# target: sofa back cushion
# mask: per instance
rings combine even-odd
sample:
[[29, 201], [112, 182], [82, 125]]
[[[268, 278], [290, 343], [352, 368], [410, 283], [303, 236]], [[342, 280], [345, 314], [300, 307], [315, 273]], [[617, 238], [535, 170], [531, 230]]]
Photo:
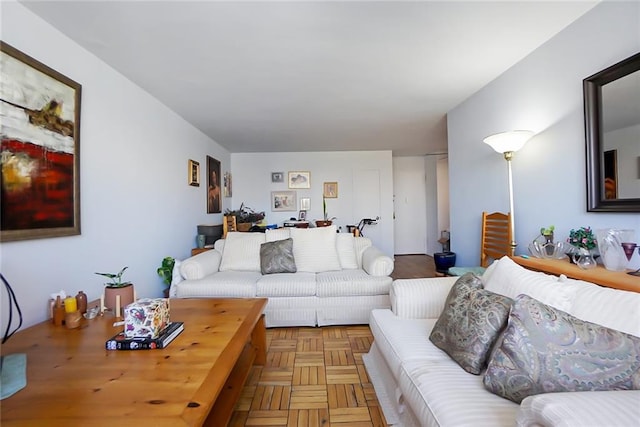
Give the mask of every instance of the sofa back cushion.
[[293, 252], [296, 264], [297, 270], [305, 272], [319, 272], [337, 270], [341, 269], [340, 263], [336, 246], [336, 226], [313, 228], [306, 229], [292, 228], [290, 232], [293, 239]]
[[484, 378], [484, 385], [490, 391], [519, 404], [526, 396], [552, 392], [628, 390], [640, 389], [640, 338], [577, 318], [525, 295], [517, 297], [512, 307], [507, 326], [492, 352]]
[[284, 240], [290, 237], [290, 228], [286, 227], [285, 228], [269, 229], [265, 230], [265, 236], [266, 242], [271, 242], [280, 240]]
[[355, 237], [350, 233], [337, 233], [336, 238], [336, 246], [340, 263], [342, 269], [357, 269], [358, 265], [355, 247], [354, 243]]
[[561, 277], [560, 281], [563, 285], [574, 289], [575, 296], [569, 313], [580, 319], [595, 323], [640, 337], [640, 293], [626, 291], [603, 287], [588, 282]]
[[261, 272], [260, 257], [260, 245], [265, 242], [265, 233], [229, 232], [226, 237], [222, 254], [222, 258], [219, 271], [227, 271], [231, 270], [240, 271], [252, 271]]
[[483, 277], [484, 286], [486, 290], [506, 296], [513, 299], [521, 294], [526, 294], [545, 303], [561, 310], [568, 311], [570, 310], [575, 291], [573, 287], [565, 286], [559, 282], [558, 277], [539, 272], [535, 272], [527, 269], [517, 264], [508, 257], [504, 257], [494, 263], [496, 266], [491, 269], [489, 277], [485, 279], [486, 273]]

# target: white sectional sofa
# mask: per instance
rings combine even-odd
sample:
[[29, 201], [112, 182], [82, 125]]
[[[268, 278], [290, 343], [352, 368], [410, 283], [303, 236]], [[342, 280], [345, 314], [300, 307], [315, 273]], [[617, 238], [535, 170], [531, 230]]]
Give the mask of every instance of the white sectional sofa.
[[[368, 324], [371, 309], [390, 307], [389, 290], [392, 282], [393, 260], [374, 247], [368, 238], [356, 237], [349, 233], [336, 233], [336, 227], [306, 229], [290, 228], [268, 230], [264, 233], [228, 233], [225, 239], [216, 241], [214, 248], [183, 261], [179, 267], [182, 282], [172, 284], [169, 296], [181, 298], [230, 297], [265, 297], [269, 299], [265, 312], [266, 327], [317, 326], [345, 324]], [[265, 243], [286, 243], [286, 239], [291, 239], [292, 250], [285, 255], [293, 255], [294, 272], [263, 274], [265, 266], [265, 254], [260, 255]], [[287, 271], [291, 270], [291, 265], [282, 267]], [[277, 261], [287, 257], [276, 255]]]
[[[491, 265], [482, 277], [479, 286], [491, 292], [521, 301], [528, 299], [517, 295], [524, 294], [553, 311], [564, 311], [580, 319], [613, 329], [627, 340], [625, 345], [618, 344], [614, 351], [600, 353], [598, 364], [588, 358], [595, 353], [567, 350], [570, 356], [584, 356], [584, 360], [563, 366], [561, 356], [555, 360], [546, 359], [545, 351], [540, 358], [523, 359], [520, 368], [543, 371], [547, 369], [561, 381], [580, 390], [587, 390], [599, 383], [599, 379], [585, 382], [576, 381], [569, 375], [565, 377], [565, 369], [577, 370], [580, 375], [600, 376], [600, 362], [610, 370], [624, 369], [633, 384], [631, 391], [568, 391], [528, 395], [520, 404], [489, 391], [483, 382], [485, 374], [493, 367], [509, 361], [511, 356], [502, 350], [517, 348], [523, 342], [509, 343], [505, 335], [518, 328], [518, 318], [514, 316], [515, 302], [507, 308], [507, 320], [488, 354], [489, 367], [476, 375], [467, 372], [444, 351], [434, 345], [429, 336], [446, 306], [451, 306], [450, 292], [459, 277], [396, 280], [391, 286], [391, 309], [372, 310], [370, 321], [374, 342], [364, 361], [388, 423], [399, 426], [488, 426], [640, 426], [640, 358], [638, 340], [640, 333], [640, 294], [600, 287], [594, 284], [527, 270], [505, 257]], [[565, 327], [556, 331], [549, 327], [542, 335], [531, 331], [523, 340], [542, 341], [542, 345], [562, 345], [583, 335]], [[505, 388], [532, 385], [521, 379], [517, 381], [504, 370]], [[553, 322], [543, 309], [533, 323]], [[587, 341], [599, 339], [593, 328], [587, 327]], [[605, 333], [604, 338], [616, 344], [615, 339]]]

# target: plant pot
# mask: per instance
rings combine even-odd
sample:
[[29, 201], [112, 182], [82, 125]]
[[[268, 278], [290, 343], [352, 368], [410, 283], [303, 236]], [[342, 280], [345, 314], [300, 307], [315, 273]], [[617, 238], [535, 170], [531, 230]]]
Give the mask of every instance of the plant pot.
[[252, 223], [237, 223], [237, 230], [240, 232], [247, 232], [251, 229], [252, 225]]
[[316, 226], [319, 227], [327, 227], [332, 225], [332, 221], [316, 220]]
[[436, 271], [440, 273], [447, 273], [448, 269], [455, 266], [456, 258], [456, 252], [442, 252], [440, 253], [434, 253], [434, 262], [436, 267]]
[[120, 315], [122, 315], [123, 310], [126, 306], [134, 301], [134, 287], [132, 283], [123, 287], [105, 287], [105, 308], [115, 311], [116, 305], [116, 296], [120, 295], [120, 307], [121, 311]]

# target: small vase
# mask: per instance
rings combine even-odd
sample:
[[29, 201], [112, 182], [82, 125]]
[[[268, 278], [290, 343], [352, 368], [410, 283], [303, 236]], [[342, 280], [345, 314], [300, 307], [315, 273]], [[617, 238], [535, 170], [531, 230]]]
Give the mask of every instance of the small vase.
[[574, 262], [579, 268], [587, 270], [588, 269], [594, 269], [597, 265], [595, 258], [592, 253], [587, 250], [582, 248], [579, 253], [573, 255], [572, 257]]

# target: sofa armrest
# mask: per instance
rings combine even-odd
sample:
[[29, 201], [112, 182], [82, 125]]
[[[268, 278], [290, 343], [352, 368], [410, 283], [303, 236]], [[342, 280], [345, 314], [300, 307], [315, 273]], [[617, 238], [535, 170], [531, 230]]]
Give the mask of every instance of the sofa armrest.
[[185, 280], [196, 280], [201, 279], [219, 270], [222, 254], [216, 250], [212, 249], [193, 256], [183, 261], [180, 267], [180, 273]]
[[388, 276], [393, 272], [394, 266], [394, 262], [392, 258], [386, 255], [374, 246], [370, 246], [365, 249], [362, 256], [362, 267], [370, 276]]
[[400, 318], [438, 318], [444, 307], [445, 302], [451, 288], [459, 277], [440, 277], [438, 278], [402, 279], [395, 280], [392, 284], [390, 292], [391, 307], [393, 312]]
[[523, 400], [516, 418], [517, 426], [534, 426], [538, 427], [557, 426], [567, 427], [580, 426], [614, 426], [619, 427], [630, 426], [637, 426], [640, 419], [640, 391], [636, 390], [628, 391], [598, 391], [547, 393], [528, 397]]

